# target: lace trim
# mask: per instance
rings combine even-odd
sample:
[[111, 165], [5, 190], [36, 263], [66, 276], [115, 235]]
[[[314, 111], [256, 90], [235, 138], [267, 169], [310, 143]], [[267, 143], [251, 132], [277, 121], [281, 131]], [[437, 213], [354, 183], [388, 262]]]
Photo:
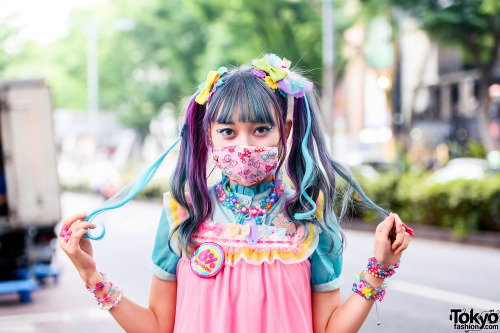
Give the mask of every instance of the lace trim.
[[247, 233], [246, 226], [231, 223], [227, 224], [223, 224], [218, 222], [203, 222], [197, 232], [193, 233], [192, 238], [193, 249], [200, 244], [206, 242], [214, 242], [220, 245], [224, 249], [226, 256], [226, 265], [233, 266], [243, 259], [248, 263], [257, 265], [266, 262], [272, 264], [275, 259], [287, 264], [296, 263], [306, 260], [313, 252], [317, 246], [319, 238], [316, 233], [316, 227], [310, 222], [311, 230], [307, 239], [303, 241], [300, 240], [304, 232], [303, 228], [301, 225], [293, 235], [286, 235], [286, 229], [272, 226], [257, 226], [257, 230], [259, 235], [259, 240], [254, 244], [249, 244], [246, 240]]

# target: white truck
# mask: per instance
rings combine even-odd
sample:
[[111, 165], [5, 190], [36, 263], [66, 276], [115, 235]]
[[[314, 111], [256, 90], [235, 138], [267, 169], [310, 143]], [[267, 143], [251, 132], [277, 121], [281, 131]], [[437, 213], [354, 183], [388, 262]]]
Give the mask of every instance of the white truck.
[[53, 111], [50, 90], [43, 80], [24, 80], [22, 81], [0, 81], [0, 294], [18, 292], [22, 302], [30, 302], [30, 291], [36, 289], [41, 278], [50, 275], [57, 276], [59, 271], [50, 264], [54, 253], [56, 236], [53, 228], [61, 220], [60, 192], [56, 164], [56, 148], [52, 115]]

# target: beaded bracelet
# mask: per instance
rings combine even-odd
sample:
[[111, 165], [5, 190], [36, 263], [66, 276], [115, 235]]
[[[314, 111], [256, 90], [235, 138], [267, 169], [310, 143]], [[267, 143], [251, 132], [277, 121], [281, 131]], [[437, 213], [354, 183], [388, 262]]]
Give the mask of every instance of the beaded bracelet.
[[98, 291], [102, 290], [106, 284], [107, 282], [106, 274], [99, 272], [100, 275], [104, 278], [102, 282], [97, 282], [95, 288], [91, 289], [90, 288], [86, 283], [85, 285], [86, 289], [90, 292], [95, 294]]
[[[108, 293], [101, 297], [94, 296], [100, 309], [105, 310], [109, 310], [117, 306], [120, 301], [122, 297], [123, 293], [122, 289], [115, 286], [109, 281], [109, 286]], [[92, 289], [86, 284], [85, 285], [87, 290], [95, 295], [96, 291], [101, 291], [108, 282], [105, 274], [99, 272], [102, 277], [103, 277], [103, 281], [96, 283], [96, 287]], [[105, 302], [109, 302], [111, 296], [117, 291], [119, 291], [119, 295], [110, 305], [104, 306], [103, 303]]]
[[110, 284], [108, 291], [109, 293], [104, 295], [103, 297], [98, 297], [96, 296], [95, 298], [98, 304], [99, 305], [103, 303], [104, 302], [109, 302], [110, 300], [111, 295], [113, 295], [116, 291], [118, 289], [113, 288], [113, 285], [110, 281], [109, 285]]
[[373, 258], [369, 258], [368, 264], [366, 270], [373, 276], [379, 278], [388, 278], [395, 274], [395, 269], [399, 268], [400, 260], [396, 265], [390, 266], [382, 264], [382, 262], [377, 260], [375, 257], [371, 257]]
[[[359, 273], [354, 275], [355, 277], [355, 281], [353, 285], [352, 291], [362, 296], [367, 300], [377, 299], [381, 302], [385, 295], [385, 290], [387, 286], [385, 281], [381, 287], [374, 287], [369, 284], [364, 278], [364, 273]], [[373, 295], [373, 291], [377, 291], [377, 293]]]
[[123, 293], [122, 289], [121, 289], [117, 287], [116, 286], [116, 290], [120, 293], [118, 297], [112, 302], [112, 304], [105, 306], [102, 305], [102, 303], [98, 304], [99, 308], [103, 310], [108, 311], [112, 308], [116, 307], [120, 301], [122, 297]]

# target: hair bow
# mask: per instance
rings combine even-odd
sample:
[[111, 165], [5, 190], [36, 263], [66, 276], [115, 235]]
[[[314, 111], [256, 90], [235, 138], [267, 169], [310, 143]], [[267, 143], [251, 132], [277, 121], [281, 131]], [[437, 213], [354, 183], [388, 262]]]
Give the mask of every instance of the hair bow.
[[197, 96], [195, 100], [198, 104], [202, 105], [206, 102], [209, 95], [214, 85], [220, 78], [222, 76], [228, 72], [228, 69], [225, 67], [221, 67], [216, 71], [210, 71], [207, 75], [207, 77], [206, 82], [201, 84], [198, 89], [200, 92]]
[[218, 222], [217, 222], [212, 226], [211, 227], [208, 223], [204, 223], [200, 224], [199, 228], [199, 232], [202, 233], [204, 233], [210, 231], [214, 232], [218, 237], [222, 231], [222, 227], [220, 223]]
[[262, 58], [255, 60], [252, 62], [252, 66], [257, 69], [261, 70], [269, 74], [269, 75], [274, 82], [277, 82], [285, 78], [288, 74], [288, 72], [282, 69], [276, 68], [272, 66], [267, 58]]
[[[274, 90], [277, 89], [284, 96], [291, 95], [297, 98], [302, 98], [306, 92], [312, 91], [314, 85], [309, 80], [289, 70], [291, 62], [285, 58], [282, 59], [273, 54], [267, 54], [262, 58], [253, 60], [252, 63], [253, 67], [252, 74], [257, 77], [265, 80], [269, 87]], [[268, 73], [270, 77], [264, 75]]]

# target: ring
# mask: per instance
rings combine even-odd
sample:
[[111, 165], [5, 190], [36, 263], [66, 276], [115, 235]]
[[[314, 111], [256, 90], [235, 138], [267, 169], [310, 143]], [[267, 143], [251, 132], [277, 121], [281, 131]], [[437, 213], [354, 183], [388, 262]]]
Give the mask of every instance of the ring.
[[68, 242], [71, 236], [72, 231], [67, 229], [67, 225], [65, 224], [64, 224], [59, 234], [60, 237], [63, 237], [66, 243]]

